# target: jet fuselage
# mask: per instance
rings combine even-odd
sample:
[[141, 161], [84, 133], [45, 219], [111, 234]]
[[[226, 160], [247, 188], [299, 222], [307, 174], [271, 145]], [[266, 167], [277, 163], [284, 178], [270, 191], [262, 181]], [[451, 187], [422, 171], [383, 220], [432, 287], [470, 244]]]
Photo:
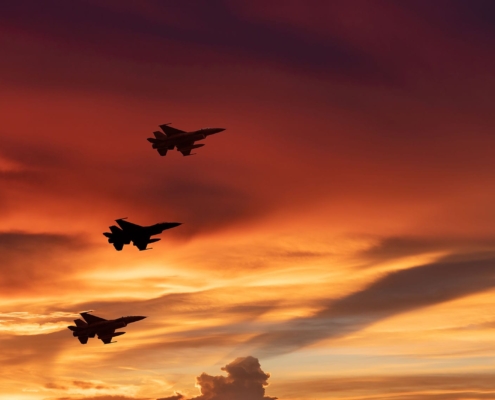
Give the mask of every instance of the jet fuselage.
[[159, 234], [163, 232], [164, 230], [176, 227], [182, 224], [180, 223], [159, 223], [149, 226], [143, 227], [146, 233], [147, 234], [151, 236]]
[[204, 128], [197, 130], [188, 132], [169, 126], [171, 123], [165, 124], [159, 125], [162, 131], [153, 131], [154, 136], [146, 139], [152, 144], [152, 148], [158, 151], [160, 156], [165, 156], [169, 150], [177, 149], [184, 156], [194, 155], [190, 151], [205, 145], [196, 143], [211, 135], [224, 131], [224, 128]]
[[90, 324], [86, 323], [84, 325], [72, 326], [67, 327], [73, 332], [73, 337], [93, 337], [98, 334], [100, 338], [109, 338], [122, 335], [126, 332], [114, 332], [107, 335], [101, 334], [102, 332], [111, 331], [125, 327], [130, 323], [137, 322], [147, 317], [141, 316], [128, 316], [112, 320], [108, 320], [95, 322]]
[[172, 136], [168, 136], [161, 138], [157, 142], [153, 143], [153, 148], [160, 148], [162, 147], [173, 148], [173, 146], [180, 148], [182, 143], [189, 143], [198, 141], [203, 140], [208, 136], [224, 131], [226, 129], [220, 128], [202, 128], [202, 129], [195, 131], [180, 133]]
[[109, 243], [113, 244], [118, 251], [122, 250], [123, 246], [131, 242], [141, 250], [147, 250], [147, 244], [154, 243], [160, 240], [159, 238], [151, 239], [151, 236], [160, 234], [165, 230], [179, 226], [182, 223], [170, 222], [165, 222], [147, 226], [142, 226], [129, 222], [122, 218], [116, 220], [120, 228], [114, 225], [109, 227], [111, 232], [104, 232], [103, 235], [107, 237]]

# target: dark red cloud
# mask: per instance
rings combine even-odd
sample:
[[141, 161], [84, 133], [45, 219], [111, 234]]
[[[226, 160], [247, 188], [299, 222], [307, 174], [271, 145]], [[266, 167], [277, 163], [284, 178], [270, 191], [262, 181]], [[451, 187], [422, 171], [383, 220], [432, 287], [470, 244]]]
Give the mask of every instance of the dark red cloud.
[[[467, 7], [455, 1], [443, 18], [429, 2], [357, 2], [358, 6], [342, 2], [288, 3], [283, 9], [260, 2], [231, 3], [216, 1], [206, 7], [201, 1], [181, 5], [156, 2], [84, 2], [69, 6], [61, 1], [2, 4], [2, 30], [19, 45], [4, 41], [5, 78], [21, 99], [14, 102], [10, 130], [1, 134], [16, 142], [2, 150], [10, 157], [43, 168], [24, 176], [10, 174], [8, 182], [19, 190], [0, 193], [1, 210], [10, 211], [35, 190], [40, 197], [40, 206], [61, 208], [66, 216], [76, 208], [81, 215], [101, 215], [112, 209], [118, 218], [133, 211], [139, 221], [156, 218], [156, 203], [172, 218], [183, 216], [186, 225], [168, 235], [189, 236], [261, 219], [278, 212], [293, 213], [327, 201], [331, 215], [390, 214], [390, 205], [403, 206], [391, 219], [404, 215], [412, 197], [421, 208], [433, 208], [442, 203], [435, 218], [449, 218], [454, 211], [459, 219], [471, 211], [479, 199], [474, 193], [483, 191], [484, 203], [492, 204], [495, 194], [489, 184], [494, 167], [493, 146], [490, 80], [493, 40], [488, 23], [475, 35], [469, 29], [482, 16], [487, 4], [477, 1], [465, 25], [455, 24]], [[210, 121], [228, 128], [222, 135], [211, 139], [196, 160], [161, 159], [150, 149], [144, 138], [159, 124], [170, 119], [180, 127], [192, 129]], [[477, 216], [473, 226], [494, 222], [489, 212]], [[456, 27], [465, 35], [463, 40], [451, 40]], [[16, 88], [23, 84], [31, 90], [25, 97]], [[460, 204], [467, 204], [459, 213], [455, 209]], [[372, 211], [361, 211], [366, 203]]]
[[179, 393], [178, 393], [175, 395], [164, 398], [156, 399], [159, 400], [186, 400], [186, 397], [183, 395]]
[[[2, 259], [0, 266], [0, 287], [3, 293], [20, 296], [26, 293], [43, 293], [47, 290], [65, 286], [65, 278], [84, 264], [84, 253], [91, 247], [84, 238], [69, 235], [45, 234], [37, 234], [13, 231], [15, 232], [0, 232], [0, 252]], [[77, 262], [74, 258], [79, 259]]]
[[[212, 376], [204, 373], [197, 377], [197, 383], [201, 391], [201, 395], [190, 399], [193, 400], [276, 400], [276, 397], [269, 397], [265, 396], [265, 388], [268, 384], [267, 381], [270, 375], [262, 371], [258, 359], [248, 355], [248, 357], [241, 357], [226, 365], [222, 370], [227, 372], [227, 376]], [[178, 394], [174, 396], [160, 399], [161, 400], [177, 400], [184, 399], [184, 396]]]
[[[6, 27], [37, 37], [44, 37], [48, 40], [55, 41], [65, 46], [77, 46], [81, 52], [89, 54], [104, 54], [108, 57], [134, 60], [138, 59], [142, 62], [165, 63], [180, 66], [186, 61], [191, 63], [200, 58], [202, 63], [215, 62], [215, 57], [212, 50], [226, 62], [250, 62], [260, 59], [306, 71], [316, 71], [364, 77], [375, 65], [370, 57], [338, 36], [315, 38], [281, 24], [266, 24], [250, 20], [235, 11], [227, 2], [215, 0], [205, 4], [200, 1], [193, 1], [184, 6], [172, 3], [151, 2], [148, 6], [133, 2], [115, 2], [102, 5], [96, 2], [78, 3], [69, 6], [62, 1], [52, 0], [46, 3], [27, 2], [20, 5], [10, 4], [2, 6], [2, 21]], [[193, 55], [175, 45], [182, 44], [195, 49]], [[71, 75], [63, 72], [62, 79]], [[89, 22], [92, 29], [87, 29]], [[158, 47], [160, 51], [151, 50]]]
[[124, 396], [116, 395], [115, 396], [111, 395], [102, 395], [102, 396], [80, 397], [65, 397], [54, 399], [55, 400], [153, 400], [149, 398], [140, 398]]

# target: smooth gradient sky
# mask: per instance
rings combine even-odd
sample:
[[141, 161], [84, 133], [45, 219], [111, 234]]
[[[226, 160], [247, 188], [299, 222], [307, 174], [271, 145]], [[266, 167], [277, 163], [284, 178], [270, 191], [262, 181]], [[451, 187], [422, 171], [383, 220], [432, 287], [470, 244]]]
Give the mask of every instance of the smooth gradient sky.
[[[410, 400], [495, 399], [495, 94], [495, 2], [488, 0], [273, 0], [269, 1], [14, 0], [0, 3], [0, 400], [191, 400], [280, 400], [367, 399]], [[227, 130], [207, 139], [194, 157], [183, 158], [177, 151], [160, 158], [146, 140], [159, 124], [171, 122], [182, 130], [221, 126]], [[94, 339], [82, 347], [66, 328], [84, 309], [106, 318], [140, 314], [149, 317], [126, 328], [117, 344], [105, 345]], [[120, 217], [145, 225], [163, 221], [183, 222], [180, 227], [164, 232], [152, 251], [140, 252], [130, 245], [117, 253], [101, 234]]]

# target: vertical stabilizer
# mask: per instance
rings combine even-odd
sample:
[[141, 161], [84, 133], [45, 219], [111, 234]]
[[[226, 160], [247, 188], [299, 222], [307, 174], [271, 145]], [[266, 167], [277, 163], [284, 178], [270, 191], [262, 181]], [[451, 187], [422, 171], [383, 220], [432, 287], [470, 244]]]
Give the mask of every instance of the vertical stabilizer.
[[156, 139], [166, 139], [167, 137], [167, 135], [163, 133], [158, 131], [154, 131], [153, 133]]
[[76, 319], [75, 321], [74, 319], [74, 323], [75, 323], [77, 327], [86, 327], [87, 325], [87, 323], [80, 319]]

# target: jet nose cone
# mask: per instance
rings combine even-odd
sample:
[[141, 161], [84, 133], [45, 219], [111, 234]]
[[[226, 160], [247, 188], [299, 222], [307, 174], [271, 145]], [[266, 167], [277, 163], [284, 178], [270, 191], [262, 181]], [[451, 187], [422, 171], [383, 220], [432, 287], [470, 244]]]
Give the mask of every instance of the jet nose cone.
[[207, 128], [205, 131], [207, 135], [212, 135], [221, 132], [225, 130], [225, 128]]
[[131, 317], [127, 317], [128, 321], [128, 323], [136, 322], [142, 320], [146, 318], [146, 316], [129, 316]]
[[163, 222], [159, 224], [158, 225], [161, 230], [164, 230], [174, 228], [178, 226], [182, 225], [182, 223], [174, 222]]
[[181, 225], [182, 225], [182, 223], [174, 222], [166, 222], [162, 224], [164, 229], [169, 229], [177, 227]]

